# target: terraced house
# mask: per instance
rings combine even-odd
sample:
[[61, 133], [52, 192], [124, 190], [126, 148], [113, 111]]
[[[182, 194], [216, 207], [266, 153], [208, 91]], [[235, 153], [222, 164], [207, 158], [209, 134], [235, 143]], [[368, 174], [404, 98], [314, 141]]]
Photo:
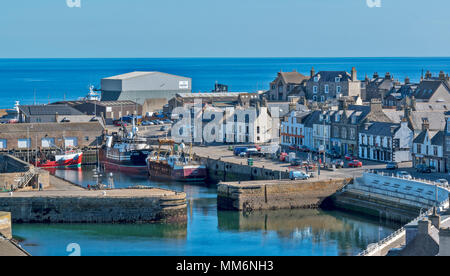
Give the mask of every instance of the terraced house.
[[359, 158], [364, 159], [382, 162], [408, 162], [412, 160], [411, 153], [414, 135], [414, 132], [408, 127], [408, 123], [405, 119], [401, 124], [388, 123], [382, 122], [366, 123], [360, 132], [359, 137]]
[[314, 68], [311, 69], [311, 77], [306, 84], [306, 99], [318, 102], [324, 102], [335, 99], [339, 99], [343, 96], [357, 97], [361, 97], [361, 82], [357, 78], [357, 72], [355, 68], [352, 68], [351, 74], [344, 71], [321, 71], [316, 73]]
[[423, 124], [423, 131], [414, 139], [412, 156], [413, 158], [413, 166], [416, 167], [423, 164], [432, 167], [435, 172], [446, 172], [446, 159], [444, 156], [444, 143], [446, 135], [445, 131], [433, 131], [429, 130], [429, 122], [425, 120]]

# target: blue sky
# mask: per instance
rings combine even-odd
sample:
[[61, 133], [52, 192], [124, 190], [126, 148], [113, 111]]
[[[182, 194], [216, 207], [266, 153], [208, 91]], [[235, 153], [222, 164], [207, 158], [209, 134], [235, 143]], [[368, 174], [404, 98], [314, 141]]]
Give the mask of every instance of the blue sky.
[[450, 56], [450, 19], [448, 15], [450, 0], [381, 0], [382, 8], [369, 8], [364, 0], [151, 0], [81, 0], [82, 8], [68, 8], [65, 0], [12, 0], [2, 2], [0, 10], [0, 58], [56, 57], [329, 57]]

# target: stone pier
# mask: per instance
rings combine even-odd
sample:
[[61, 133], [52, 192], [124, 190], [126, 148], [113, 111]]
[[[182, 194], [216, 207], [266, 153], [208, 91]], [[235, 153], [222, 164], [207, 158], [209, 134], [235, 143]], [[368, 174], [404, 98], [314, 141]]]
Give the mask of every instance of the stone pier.
[[0, 236], [2, 236], [6, 238], [7, 239], [12, 239], [12, 233], [11, 218], [11, 214], [7, 212], [0, 212]]
[[304, 181], [279, 180], [265, 181], [240, 182], [220, 183], [218, 186], [218, 208], [222, 210], [232, 210], [249, 211], [258, 210], [281, 209], [310, 208], [317, 208], [327, 199], [345, 186], [353, 181], [353, 178], [337, 178], [333, 179], [312, 179]]

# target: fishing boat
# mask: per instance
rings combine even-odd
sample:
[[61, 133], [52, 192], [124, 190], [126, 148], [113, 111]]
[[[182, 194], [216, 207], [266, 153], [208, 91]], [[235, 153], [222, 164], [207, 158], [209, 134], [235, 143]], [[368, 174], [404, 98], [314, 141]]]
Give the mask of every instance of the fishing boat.
[[132, 174], [147, 174], [147, 168], [146, 159], [150, 152], [150, 147], [147, 142], [147, 139], [138, 136], [138, 129], [135, 124], [135, 120], [133, 118], [133, 128], [131, 132], [127, 132], [126, 127], [122, 126], [123, 135], [121, 136], [117, 135], [107, 136], [106, 141], [106, 145], [100, 149], [99, 154], [100, 162], [106, 170], [120, 171]]
[[[184, 152], [185, 147], [184, 144], [177, 144], [174, 140], [166, 139], [160, 139], [158, 151], [151, 154], [147, 159], [147, 164], [149, 176], [152, 178], [180, 182], [204, 182], [207, 177], [207, 169], [205, 165], [193, 161], [191, 151], [192, 153], [192, 144], [189, 155]], [[169, 145], [169, 151], [164, 155], [161, 154], [161, 145]]]
[[83, 152], [78, 150], [70, 150], [62, 152], [61, 154], [40, 155], [42, 156], [36, 160], [35, 165], [36, 167], [45, 168], [80, 168], [82, 163]]

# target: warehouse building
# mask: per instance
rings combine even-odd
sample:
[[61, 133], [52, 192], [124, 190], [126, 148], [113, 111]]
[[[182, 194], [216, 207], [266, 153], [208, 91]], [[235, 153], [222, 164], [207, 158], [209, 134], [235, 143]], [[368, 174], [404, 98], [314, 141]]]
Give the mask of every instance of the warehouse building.
[[64, 148], [82, 148], [92, 146], [96, 146], [99, 138], [103, 135], [104, 127], [100, 122], [85, 122], [83, 123], [61, 123], [9, 124], [4, 124], [0, 125], [0, 151], [37, 149]]
[[124, 101], [122, 100], [134, 101], [142, 105], [144, 104], [147, 99], [164, 99], [168, 100], [174, 97], [178, 93], [192, 93], [192, 82], [191, 78], [184, 77], [158, 72], [133, 72], [125, 74], [106, 78], [101, 80], [102, 101]]
[[58, 116], [74, 116], [83, 115], [83, 113], [66, 104], [57, 104], [53, 105], [33, 105], [19, 106], [19, 123], [48, 123], [57, 122]]
[[142, 115], [142, 105], [138, 104], [133, 101], [123, 100], [125, 101], [70, 101], [55, 103], [58, 104], [64, 103], [84, 114], [93, 116], [95, 113], [96, 117], [105, 119], [106, 124], [112, 124], [113, 121], [119, 119], [124, 116], [133, 115]]

